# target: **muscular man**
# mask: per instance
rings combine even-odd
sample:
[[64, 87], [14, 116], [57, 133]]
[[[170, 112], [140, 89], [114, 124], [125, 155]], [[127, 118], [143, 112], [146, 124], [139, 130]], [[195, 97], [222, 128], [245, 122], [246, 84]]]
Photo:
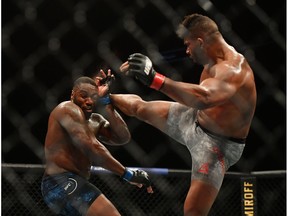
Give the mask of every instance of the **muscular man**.
[[44, 200], [51, 210], [57, 214], [71, 216], [95, 216], [111, 216], [118, 216], [120, 215], [114, 206], [101, 192], [97, 187], [88, 182], [91, 165], [95, 165], [100, 166], [115, 173], [131, 183], [139, 186], [146, 185], [149, 193], [153, 193], [147, 173], [141, 170], [132, 171], [126, 168], [114, 158], [100, 141], [106, 144], [121, 146], [130, 140], [130, 133], [126, 124], [118, 113], [109, 102], [107, 95], [99, 100], [104, 102], [107, 115], [107, 119], [97, 113], [93, 113], [99, 93], [104, 94], [108, 91], [105, 82], [100, 85], [102, 79], [94, 80], [88, 77], [80, 77], [75, 81], [71, 96], [71, 100], [60, 103], [50, 114], [47, 133], [45, 143], [46, 168], [41, 187]]
[[127, 61], [120, 68], [122, 74], [132, 76], [145, 85], [160, 91], [168, 96], [176, 102], [160, 101], [143, 101], [138, 95], [111, 95], [113, 104], [126, 114], [140, 119], [164, 132], [187, 147], [190, 152], [192, 160], [192, 169], [191, 184], [184, 205], [184, 216], [190, 216], [207, 215], [219, 191], [226, 171], [239, 160], [243, 151], [254, 113], [256, 104], [256, 91], [253, 73], [246, 59], [224, 40], [215, 22], [206, 16], [198, 14], [192, 14], [184, 18], [178, 29], [178, 34], [185, 42], [187, 55], [193, 60], [203, 66], [199, 84], [194, 84], [174, 81], [157, 72], [152, 68], [152, 63], [148, 57], [138, 53], [130, 55]]

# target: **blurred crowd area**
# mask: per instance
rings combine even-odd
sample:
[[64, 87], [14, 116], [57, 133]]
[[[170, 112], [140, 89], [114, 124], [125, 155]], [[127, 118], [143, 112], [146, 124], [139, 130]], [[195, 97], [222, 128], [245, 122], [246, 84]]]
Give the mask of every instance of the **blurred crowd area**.
[[[119, 67], [132, 53], [140, 52], [150, 57], [156, 70], [175, 80], [198, 83], [201, 67], [195, 64], [186, 56], [183, 41], [177, 37], [175, 30], [184, 16], [195, 12], [207, 15], [216, 21], [225, 39], [246, 57], [254, 71], [258, 94], [258, 103], [255, 115], [242, 159], [229, 170], [244, 172], [259, 170], [278, 170], [285, 169], [286, 149], [286, 1], [281, 0], [276, 2], [249, 0], [232, 1], [200, 0], [196, 1], [174, 0], [137, 0], [133, 1], [123, 0], [119, 1], [105, 0], [2, 0], [2, 162], [8, 163], [43, 164], [43, 146], [49, 113], [60, 101], [69, 100], [73, 80], [82, 75], [93, 76], [102, 68], [106, 70], [110, 67], [116, 78], [111, 89], [112, 93], [135, 93], [147, 100], [171, 100], [163, 94], [140, 85], [134, 79], [121, 77], [118, 73]], [[126, 166], [149, 167], [165, 167], [173, 169], [190, 169], [191, 162], [190, 155], [184, 146], [180, 145], [156, 129], [136, 119], [123, 115], [133, 136], [131, 142], [122, 147], [107, 146], [111, 153]]]

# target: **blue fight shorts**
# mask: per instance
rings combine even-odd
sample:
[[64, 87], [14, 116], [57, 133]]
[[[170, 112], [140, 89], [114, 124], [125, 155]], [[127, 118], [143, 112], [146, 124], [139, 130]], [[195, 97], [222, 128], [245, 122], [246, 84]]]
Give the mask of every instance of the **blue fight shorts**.
[[223, 181], [224, 175], [227, 170], [240, 159], [245, 146], [245, 139], [240, 139], [222, 136], [209, 131], [201, 126], [197, 121], [197, 110], [177, 103], [172, 103], [170, 108], [166, 127], [164, 131], [166, 134], [187, 147], [191, 155], [192, 161], [192, 174], [191, 178], [203, 181], [212, 184], [215, 188], [219, 190]]
[[90, 206], [97, 197], [103, 193], [99, 189], [84, 178], [73, 173], [66, 172], [62, 173], [53, 175], [44, 175], [42, 180], [41, 187], [42, 195], [45, 202], [48, 206], [54, 213], [59, 215], [80, 216], [85, 216]]

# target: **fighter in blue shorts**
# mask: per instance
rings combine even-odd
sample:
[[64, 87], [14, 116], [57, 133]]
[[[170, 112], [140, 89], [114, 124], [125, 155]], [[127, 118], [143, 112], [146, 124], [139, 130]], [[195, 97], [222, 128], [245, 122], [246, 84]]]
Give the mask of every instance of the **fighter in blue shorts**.
[[87, 212], [90, 206], [94, 201], [102, 192], [98, 188], [82, 177], [70, 172], [59, 173], [61, 174], [50, 175], [44, 176], [41, 186], [42, 194], [45, 202], [53, 212], [59, 215], [66, 215], [77, 216], [86, 215]]
[[[168, 134], [173, 138], [186, 146], [192, 156], [192, 173], [191, 184], [184, 205], [184, 216], [206, 216], [215, 200], [219, 191], [224, 175], [228, 168], [239, 160], [245, 145], [245, 140], [249, 132], [256, 105], [256, 90], [253, 72], [244, 56], [236, 51], [232, 46], [227, 43], [221, 34], [216, 23], [208, 17], [198, 14], [191, 14], [184, 18], [177, 31], [178, 35], [183, 39], [187, 54], [194, 62], [203, 66], [199, 84], [187, 83], [173, 80], [155, 71], [151, 60], [146, 56], [140, 53], [135, 53], [129, 56], [128, 60], [120, 66], [120, 74], [130, 76], [145, 85], [156, 90], [160, 91], [176, 102], [166, 101], [144, 101], [137, 95], [111, 95], [114, 106], [129, 116], [133, 116], [151, 125]], [[150, 53], [155, 52], [155, 57], [160, 55], [156, 50], [149, 50]]]
[[[146, 185], [148, 194], [153, 192], [147, 173], [141, 170], [130, 170], [126, 168], [110, 154], [108, 150], [102, 143], [116, 146], [120, 146], [127, 143], [131, 136], [126, 124], [110, 102], [109, 94], [107, 94], [109, 85], [103, 80], [107, 80], [106, 74], [102, 71], [102, 77], [98, 77], [94, 80], [88, 77], [81, 77], [75, 80], [70, 101], [64, 101], [54, 108], [50, 114], [48, 124], [48, 129], [45, 141], [45, 156], [46, 164], [45, 173], [42, 180], [42, 191], [43, 199], [51, 210], [57, 214], [71, 216], [119, 216], [120, 214], [113, 204], [111, 203], [99, 189], [88, 182], [90, 175], [90, 169], [92, 165], [100, 166], [114, 173], [130, 183], [134, 183], [140, 187]], [[95, 111], [96, 104], [102, 102], [107, 115], [107, 119]], [[108, 77], [112, 73], [108, 71]]]

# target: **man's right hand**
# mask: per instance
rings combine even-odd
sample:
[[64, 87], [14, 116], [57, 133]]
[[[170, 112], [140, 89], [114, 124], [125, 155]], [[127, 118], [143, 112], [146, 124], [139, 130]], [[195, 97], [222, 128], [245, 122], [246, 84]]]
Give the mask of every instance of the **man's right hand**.
[[124, 173], [121, 177], [123, 179], [127, 181], [131, 184], [136, 185], [141, 188], [144, 184], [146, 186], [148, 194], [149, 193], [153, 193], [153, 190], [151, 186], [151, 183], [149, 179], [148, 173], [142, 170], [133, 170], [125, 168], [125, 172]]
[[126, 75], [132, 76], [133, 77], [137, 80], [138, 80], [145, 85], [150, 87], [151, 88], [158, 90], [161, 88], [164, 82], [165, 78], [166, 77], [161, 74], [156, 72], [153, 67], [151, 60], [146, 56], [140, 53], [134, 53], [129, 56], [128, 61], [121, 65], [120, 67], [120, 71]]

